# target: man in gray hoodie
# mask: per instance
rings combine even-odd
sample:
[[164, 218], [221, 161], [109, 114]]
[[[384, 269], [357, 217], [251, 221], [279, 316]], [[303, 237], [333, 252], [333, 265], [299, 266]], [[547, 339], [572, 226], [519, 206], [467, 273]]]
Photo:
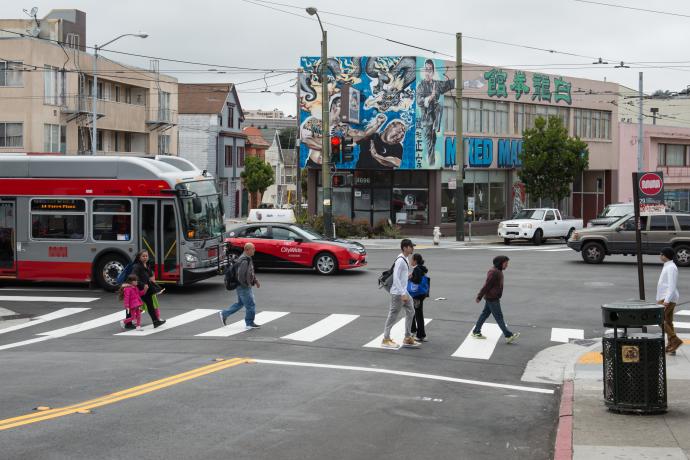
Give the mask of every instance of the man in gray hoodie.
[[252, 258], [255, 252], [255, 247], [251, 242], [244, 245], [244, 252], [235, 263], [236, 265], [236, 275], [238, 283], [237, 291], [238, 301], [228, 308], [219, 312], [219, 316], [222, 323], [226, 325], [227, 317], [236, 312], [243, 307], [245, 307], [245, 322], [247, 327], [252, 328], [260, 328], [260, 326], [254, 322], [255, 314], [255, 302], [252, 287], [260, 288], [260, 284], [255, 275], [254, 267]]

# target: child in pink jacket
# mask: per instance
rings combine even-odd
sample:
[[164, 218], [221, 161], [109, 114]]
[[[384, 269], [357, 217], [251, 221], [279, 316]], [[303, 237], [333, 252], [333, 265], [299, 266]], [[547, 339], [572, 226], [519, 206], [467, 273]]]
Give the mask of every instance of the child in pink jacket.
[[148, 286], [146, 285], [140, 290], [137, 285], [138, 279], [136, 275], [132, 274], [127, 277], [126, 282], [121, 285], [119, 292], [119, 298], [124, 301], [124, 308], [129, 311], [130, 315], [131, 316], [119, 322], [124, 330], [126, 324], [136, 321], [136, 330], [141, 331], [141, 307], [143, 303], [141, 296], [147, 292]]

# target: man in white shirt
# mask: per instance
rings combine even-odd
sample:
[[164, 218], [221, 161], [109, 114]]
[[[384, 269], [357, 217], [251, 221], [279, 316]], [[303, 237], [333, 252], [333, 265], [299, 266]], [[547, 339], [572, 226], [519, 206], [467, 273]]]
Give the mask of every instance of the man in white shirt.
[[401, 248], [402, 252], [396, 259], [393, 269], [393, 281], [390, 291], [391, 297], [390, 310], [385, 324], [384, 333], [384, 337], [381, 346], [388, 348], [397, 348], [398, 344], [390, 338], [390, 333], [392, 328], [399, 315], [401, 309], [405, 308], [405, 336], [402, 346], [407, 347], [415, 347], [420, 345], [412, 338], [411, 330], [411, 326], [414, 315], [414, 308], [411, 296], [407, 291], [407, 287], [410, 271], [408, 259], [410, 255], [414, 252], [414, 245], [410, 239], [403, 239], [401, 242]]
[[664, 328], [668, 338], [668, 344], [666, 348], [666, 352], [673, 355], [679, 346], [684, 342], [676, 335], [673, 324], [673, 317], [675, 307], [679, 298], [679, 293], [677, 289], [678, 270], [673, 260], [675, 256], [674, 249], [667, 247], [661, 250], [660, 258], [664, 265], [658, 282], [656, 299], [657, 303], [664, 306]]

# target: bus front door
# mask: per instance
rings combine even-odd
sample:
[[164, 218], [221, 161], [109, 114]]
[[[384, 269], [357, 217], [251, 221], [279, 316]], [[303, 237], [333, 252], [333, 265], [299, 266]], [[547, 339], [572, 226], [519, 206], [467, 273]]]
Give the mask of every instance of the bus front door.
[[16, 237], [15, 202], [0, 200], [0, 277], [16, 277]]
[[140, 200], [139, 219], [139, 248], [147, 250], [155, 265], [155, 276], [157, 281], [161, 283], [177, 283], [180, 279], [179, 251], [177, 237], [177, 217], [173, 201]]

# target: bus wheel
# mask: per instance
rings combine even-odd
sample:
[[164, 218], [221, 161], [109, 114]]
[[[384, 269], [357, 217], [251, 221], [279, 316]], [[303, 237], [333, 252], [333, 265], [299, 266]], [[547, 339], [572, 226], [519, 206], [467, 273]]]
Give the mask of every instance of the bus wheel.
[[118, 289], [117, 278], [127, 264], [127, 261], [121, 256], [117, 254], [106, 254], [99, 259], [96, 269], [96, 281], [104, 290], [112, 292]]

